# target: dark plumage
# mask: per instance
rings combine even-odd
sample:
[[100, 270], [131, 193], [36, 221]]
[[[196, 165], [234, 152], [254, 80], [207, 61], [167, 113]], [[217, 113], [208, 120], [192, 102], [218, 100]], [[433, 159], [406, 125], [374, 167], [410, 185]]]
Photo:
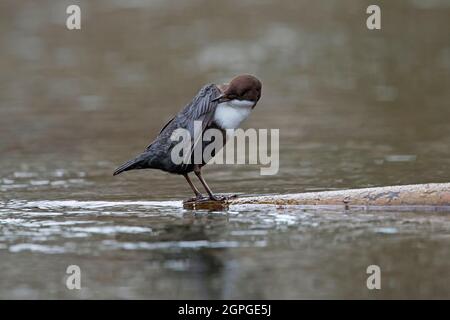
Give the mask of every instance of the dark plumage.
[[[193, 170], [202, 183], [209, 195], [213, 199], [218, 199], [213, 194], [202, 177], [200, 169], [206, 163], [198, 164], [180, 164], [176, 164], [171, 161], [171, 152], [173, 147], [178, 144], [178, 141], [172, 141], [170, 138], [175, 129], [183, 128], [189, 131], [193, 141], [200, 141], [194, 135], [194, 121], [202, 121], [202, 134], [206, 129], [215, 128], [224, 131], [223, 123], [228, 119], [219, 118], [216, 112], [218, 105], [232, 104], [232, 108], [239, 108], [239, 106], [234, 106], [232, 101], [243, 101], [252, 104], [251, 109], [255, 106], [261, 95], [261, 82], [256, 78], [249, 75], [242, 75], [233, 79], [229, 84], [218, 86], [214, 84], [210, 84], [203, 87], [189, 104], [187, 105], [163, 127], [154, 141], [148, 146], [144, 152], [136, 157], [117, 168], [113, 175], [116, 175], [126, 171], [137, 169], [159, 169], [171, 173], [183, 175], [186, 179], [193, 190], [197, 197], [202, 197], [200, 193], [191, 182], [187, 174]], [[203, 141], [203, 149], [208, 144]], [[192, 142], [192, 149], [193, 151], [194, 142]]]

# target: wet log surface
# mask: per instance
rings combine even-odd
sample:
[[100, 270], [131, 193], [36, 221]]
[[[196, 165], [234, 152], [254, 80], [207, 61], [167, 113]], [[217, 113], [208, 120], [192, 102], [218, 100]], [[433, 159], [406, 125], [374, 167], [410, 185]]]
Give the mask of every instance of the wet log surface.
[[445, 208], [450, 209], [450, 183], [431, 183], [425, 184], [394, 186], [377, 187], [358, 189], [339, 190], [278, 195], [270, 195], [232, 198], [225, 201], [216, 201], [184, 202], [185, 208], [198, 209], [214, 209], [226, 208], [232, 205], [242, 205], [246, 204], [263, 205], [298, 205], [311, 207], [316, 206], [331, 206], [347, 208], [363, 207], [380, 208], [394, 208], [398, 209], [413, 208]]
[[352, 205], [375, 206], [450, 206], [450, 183], [432, 183], [425, 184], [394, 186], [376, 187], [368, 188], [330, 191], [314, 192], [292, 194], [249, 197], [238, 198], [230, 201], [233, 204], [263, 204], [286, 205]]

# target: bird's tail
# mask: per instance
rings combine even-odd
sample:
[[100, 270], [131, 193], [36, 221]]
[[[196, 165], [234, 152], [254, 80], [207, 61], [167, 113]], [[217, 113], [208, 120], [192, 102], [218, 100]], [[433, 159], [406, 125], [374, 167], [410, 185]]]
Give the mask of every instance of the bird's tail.
[[143, 168], [144, 161], [146, 157], [145, 158], [145, 154], [142, 154], [137, 157], [133, 159], [128, 161], [120, 166], [114, 171], [113, 176], [115, 176], [125, 171], [129, 171], [130, 170]]

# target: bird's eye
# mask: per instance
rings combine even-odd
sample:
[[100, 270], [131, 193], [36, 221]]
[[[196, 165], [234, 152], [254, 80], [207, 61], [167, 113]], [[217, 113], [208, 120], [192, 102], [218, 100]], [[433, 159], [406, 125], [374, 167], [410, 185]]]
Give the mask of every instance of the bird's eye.
[[249, 95], [251, 91], [249, 90], [244, 90], [241, 94], [240, 96], [243, 97], [245, 97]]

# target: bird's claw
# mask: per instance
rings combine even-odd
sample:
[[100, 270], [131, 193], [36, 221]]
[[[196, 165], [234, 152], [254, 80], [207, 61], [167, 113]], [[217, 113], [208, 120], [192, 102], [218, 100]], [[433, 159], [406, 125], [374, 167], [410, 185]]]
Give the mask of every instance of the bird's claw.
[[223, 202], [230, 199], [235, 198], [238, 196], [236, 194], [228, 195], [213, 195], [215, 194], [208, 196], [198, 195], [194, 197], [187, 199], [183, 201], [184, 203], [195, 202], [199, 203], [200, 202], [205, 202], [212, 201], [219, 202]]
[[231, 195], [210, 195], [210, 200], [215, 201], [224, 201], [228, 200], [232, 198], [236, 198], [238, 196], [235, 194]]
[[201, 194], [200, 194], [198, 195], [197, 195], [191, 198], [185, 200], [186, 202], [190, 202], [201, 201], [207, 199], [209, 199]]

